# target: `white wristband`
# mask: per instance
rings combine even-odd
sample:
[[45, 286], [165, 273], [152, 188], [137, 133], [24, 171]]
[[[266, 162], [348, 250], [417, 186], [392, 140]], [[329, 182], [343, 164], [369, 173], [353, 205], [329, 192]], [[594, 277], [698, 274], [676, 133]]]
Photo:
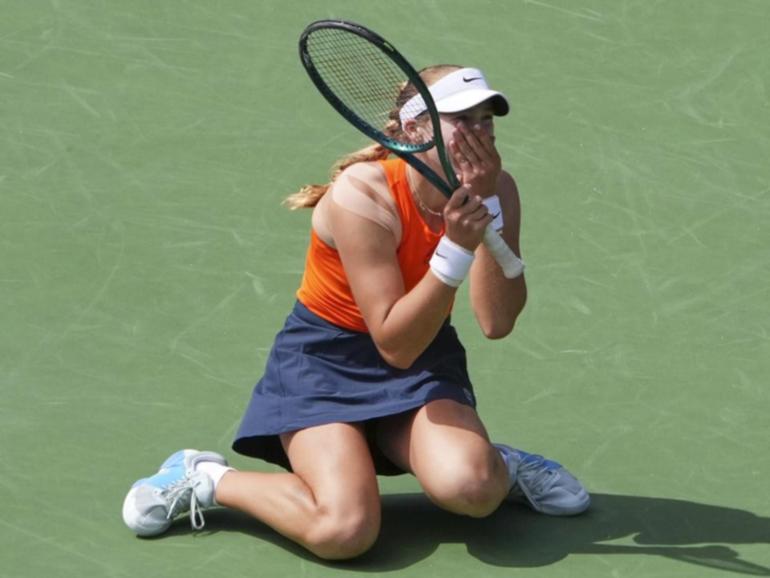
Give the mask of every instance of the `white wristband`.
[[503, 230], [504, 224], [500, 200], [498, 194], [484, 199], [483, 203], [487, 208], [489, 212], [494, 218], [491, 224], [497, 232]]
[[452, 287], [459, 287], [462, 282], [467, 276], [474, 258], [474, 253], [462, 247], [445, 236], [442, 236], [429, 263], [432, 273], [440, 280], [444, 283]]

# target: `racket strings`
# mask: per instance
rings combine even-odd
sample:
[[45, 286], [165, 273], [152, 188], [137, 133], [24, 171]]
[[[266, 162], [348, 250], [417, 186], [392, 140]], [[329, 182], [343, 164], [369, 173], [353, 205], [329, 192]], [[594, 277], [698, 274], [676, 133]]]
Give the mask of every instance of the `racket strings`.
[[339, 100], [359, 118], [388, 138], [407, 144], [414, 144], [413, 140], [408, 142], [398, 123], [399, 95], [409, 79], [396, 63], [379, 48], [367, 40], [353, 33], [337, 29], [318, 29], [308, 36], [307, 52], [317, 72], [323, 81]]

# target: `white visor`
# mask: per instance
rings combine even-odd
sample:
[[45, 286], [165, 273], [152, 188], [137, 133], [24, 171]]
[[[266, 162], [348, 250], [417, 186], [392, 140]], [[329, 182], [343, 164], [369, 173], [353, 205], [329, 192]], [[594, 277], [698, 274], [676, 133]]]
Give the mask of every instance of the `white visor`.
[[[443, 77], [428, 87], [439, 113], [453, 113], [469, 109], [485, 101], [492, 99], [493, 111], [496, 116], [505, 116], [509, 111], [509, 104], [506, 98], [502, 93], [490, 89], [483, 74], [479, 69], [471, 68], [464, 68], [455, 71]], [[425, 103], [421, 95], [417, 94], [404, 104], [399, 113], [402, 125], [407, 121], [415, 118], [427, 110]]]

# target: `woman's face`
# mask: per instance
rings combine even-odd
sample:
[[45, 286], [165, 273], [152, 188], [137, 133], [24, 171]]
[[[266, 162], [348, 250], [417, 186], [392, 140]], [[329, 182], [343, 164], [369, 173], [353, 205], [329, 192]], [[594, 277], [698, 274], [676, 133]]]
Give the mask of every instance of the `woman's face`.
[[[456, 131], [462, 124], [468, 131], [478, 127], [484, 132], [489, 135], [494, 143], [494, 117], [492, 103], [485, 101], [474, 107], [455, 113], [440, 113], [441, 132], [445, 147], [449, 148], [449, 143], [454, 139]], [[443, 173], [436, 149], [432, 148], [422, 155], [422, 159], [434, 170], [440, 174]], [[427, 133], [431, 130], [431, 126], [429, 122], [414, 128], [422, 132], [421, 139], [432, 139], [432, 135]]]
[[482, 131], [490, 136], [494, 142], [494, 117], [492, 105], [487, 101], [469, 109], [455, 113], [445, 113], [440, 115], [442, 136], [446, 145], [454, 138], [454, 134], [460, 125], [464, 125], [468, 129], [473, 129], [478, 126]]

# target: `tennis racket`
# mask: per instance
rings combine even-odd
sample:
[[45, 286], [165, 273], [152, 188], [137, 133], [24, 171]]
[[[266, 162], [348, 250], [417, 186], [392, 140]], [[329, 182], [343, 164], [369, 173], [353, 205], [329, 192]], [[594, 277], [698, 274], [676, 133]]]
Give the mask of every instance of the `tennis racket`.
[[[310, 24], [302, 33], [299, 43], [300, 58], [313, 83], [329, 103], [350, 123], [370, 138], [379, 143], [410, 164], [449, 198], [460, 185], [442, 139], [438, 112], [431, 94], [418, 73], [394, 47], [379, 35], [361, 25], [341, 20], [320, 20]], [[413, 84], [424, 102], [433, 128], [421, 143], [398, 136], [388, 129], [395, 120], [390, 114], [400, 105], [397, 101], [401, 88], [408, 82]], [[484, 242], [507, 278], [513, 278], [522, 273], [523, 264], [491, 224], [485, 229]], [[414, 155], [429, 150], [436, 147], [444, 174], [443, 178]]]

